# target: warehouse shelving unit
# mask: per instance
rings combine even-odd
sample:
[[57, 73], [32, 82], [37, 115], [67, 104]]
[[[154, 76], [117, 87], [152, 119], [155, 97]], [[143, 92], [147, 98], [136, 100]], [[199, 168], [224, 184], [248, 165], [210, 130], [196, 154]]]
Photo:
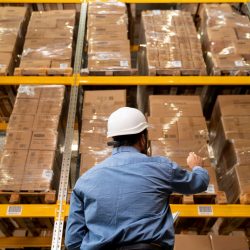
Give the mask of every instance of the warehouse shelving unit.
[[[148, 76], [81, 76], [80, 73], [85, 27], [87, 7], [87, 1], [74, 0], [0, 0], [0, 3], [74, 3], [81, 4], [81, 10], [74, 68], [74, 74], [68, 77], [54, 76], [39, 77], [29, 76], [0, 76], [0, 85], [18, 85], [22, 84], [39, 85], [70, 85], [71, 89], [66, 132], [65, 149], [64, 149], [59, 191], [57, 204], [19, 204], [15, 205], [5, 204], [0, 204], [0, 218], [54, 218], [54, 228], [53, 237], [10, 237], [0, 238], [0, 248], [9, 247], [48, 247], [52, 246], [52, 250], [61, 249], [64, 223], [69, 213], [69, 205], [66, 201], [67, 197], [71, 155], [71, 148], [73, 137], [74, 126], [79, 86], [110, 85], [110, 86], [125, 85], [138, 85], [136, 86], [153, 85], [190, 85], [209, 86], [230, 85], [234, 86], [241, 85], [250, 85], [250, 77], [246, 76]], [[230, 204], [226, 205], [196, 205], [174, 204], [170, 206], [173, 212], [179, 212], [179, 217], [192, 218], [202, 217], [217, 218], [250, 218], [250, 205]], [[196, 3], [200, 2], [209, 3], [245, 3], [250, 10], [250, 3], [246, 0], [208, 0], [204, 1], [200, 0], [139, 0], [121, 0], [124, 2], [133, 4], [158, 3]], [[7, 123], [0, 123], [0, 131], [6, 130]]]

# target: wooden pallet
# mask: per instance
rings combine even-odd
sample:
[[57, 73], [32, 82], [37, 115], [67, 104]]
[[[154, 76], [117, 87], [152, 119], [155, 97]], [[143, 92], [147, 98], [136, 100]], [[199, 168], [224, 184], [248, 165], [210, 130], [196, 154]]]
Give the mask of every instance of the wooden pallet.
[[123, 70], [109, 70], [91, 71], [87, 69], [82, 69], [81, 71], [81, 75], [84, 76], [133, 76], [138, 74], [138, 70], [137, 69]]
[[17, 76], [71, 76], [73, 72], [73, 70], [71, 67], [62, 69], [63, 68], [35, 68], [29, 67], [31, 68], [15, 68], [14, 75]]
[[203, 193], [191, 195], [185, 195], [174, 193], [170, 195], [170, 203], [173, 204], [227, 204], [227, 201], [225, 192], [221, 191], [217, 191], [215, 194]]
[[4, 191], [0, 191], [0, 203], [3, 204], [29, 204], [41, 204], [45, 203], [48, 204], [52, 204], [56, 202], [56, 191], [52, 190], [50, 191]]
[[170, 69], [170, 68], [168, 69], [147, 69], [148, 75], [151, 76], [202, 76], [207, 75], [206, 70], [204, 69], [188, 69], [182, 68], [178, 69], [176, 68]]
[[224, 68], [212, 68], [211, 71], [211, 75], [218, 76], [250, 76], [250, 67], [246, 67], [248, 68], [239, 69], [235, 68], [229, 68], [231, 69], [227, 68], [223, 69]]

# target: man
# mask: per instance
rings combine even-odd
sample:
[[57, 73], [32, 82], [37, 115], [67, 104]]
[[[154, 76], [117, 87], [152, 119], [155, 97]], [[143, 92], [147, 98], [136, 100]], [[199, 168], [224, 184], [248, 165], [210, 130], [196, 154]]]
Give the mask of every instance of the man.
[[202, 159], [193, 153], [188, 154], [187, 163], [192, 171], [186, 171], [170, 160], [164, 157], [150, 157], [146, 155], [147, 149], [147, 132], [148, 124], [143, 114], [137, 109], [126, 107], [117, 110], [108, 118], [108, 136], [114, 140], [110, 143], [113, 147], [112, 155], [92, 168], [79, 178], [72, 193], [70, 213], [67, 224], [65, 245], [68, 249], [95, 250], [111, 250], [115, 249], [126, 250], [134, 250], [141, 249], [145, 250], [162, 249], [166, 250], [173, 249], [174, 241], [174, 235], [173, 220], [169, 205], [169, 195], [173, 192], [188, 194], [200, 193], [206, 190], [209, 182], [208, 172], [202, 168]]

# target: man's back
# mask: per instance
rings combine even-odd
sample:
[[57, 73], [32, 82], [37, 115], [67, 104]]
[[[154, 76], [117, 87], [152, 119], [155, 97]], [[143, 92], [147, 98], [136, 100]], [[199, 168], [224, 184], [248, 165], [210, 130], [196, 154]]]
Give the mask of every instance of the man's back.
[[[191, 173], [181, 169], [167, 159], [162, 157], [149, 157], [140, 153], [133, 147], [122, 146], [113, 150], [112, 156], [90, 170], [78, 180], [71, 199], [73, 213], [69, 219], [67, 225], [67, 231], [66, 244], [70, 249], [79, 248], [86, 250], [96, 250], [101, 249], [110, 245], [117, 245], [128, 244], [138, 242], [155, 242], [160, 244], [167, 249], [168, 246], [172, 247], [174, 242], [174, 234], [172, 217], [168, 202], [169, 195], [174, 191], [185, 193], [191, 193], [204, 191], [208, 181], [208, 177], [205, 170], [198, 168]], [[77, 225], [76, 221], [82, 224]]]

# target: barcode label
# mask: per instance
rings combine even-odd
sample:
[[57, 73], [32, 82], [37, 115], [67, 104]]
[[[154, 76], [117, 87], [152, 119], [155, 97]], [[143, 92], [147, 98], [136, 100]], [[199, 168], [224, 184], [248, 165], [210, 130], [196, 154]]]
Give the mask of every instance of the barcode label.
[[201, 215], [213, 215], [213, 210], [211, 206], [198, 206], [198, 214]]
[[7, 215], [21, 215], [22, 213], [22, 206], [8, 206], [7, 213]]
[[181, 61], [171, 61], [171, 66], [174, 67], [178, 67], [178, 68], [182, 67], [182, 65]]
[[50, 181], [52, 179], [53, 175], [53, 170], [49, 170], [45, 169], [44, 171], [43, 169], [42, 177]]
[[66, 63], [61, 63], [60, 65], [60, 69], [64, 69], [68, 68], [68, 64]]
[[213, 184], [209, 184], [207, 190], [205, 192], [210, 194], [214, 194], [215, 192], [215, 188]]
[[238, 60], [239, 61], [235, 61], [235, 66], [240, 67], [241, 67], [245, 66], [244, 61]]
[[129, 65], [128, 66], [128, 61], [120, 61], [120, 66], [123, 67], [128, 67]]

